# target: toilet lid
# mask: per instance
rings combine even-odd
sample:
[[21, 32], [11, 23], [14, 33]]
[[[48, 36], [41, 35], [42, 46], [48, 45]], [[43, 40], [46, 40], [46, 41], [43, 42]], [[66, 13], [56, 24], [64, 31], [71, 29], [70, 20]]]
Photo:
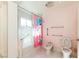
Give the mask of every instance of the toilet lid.
[[71, 48], [71, 39], [68, 37], [64, 37], [62, 40], [62, 44], [63, 48]]

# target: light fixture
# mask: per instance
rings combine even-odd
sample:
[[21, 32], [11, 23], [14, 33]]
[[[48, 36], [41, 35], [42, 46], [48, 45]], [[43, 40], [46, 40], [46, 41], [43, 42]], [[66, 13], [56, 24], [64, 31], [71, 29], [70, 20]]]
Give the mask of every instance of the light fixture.
[[50, 7], [54, 6], [54, 2], [50, 1], [45, 4], [46, 7]]

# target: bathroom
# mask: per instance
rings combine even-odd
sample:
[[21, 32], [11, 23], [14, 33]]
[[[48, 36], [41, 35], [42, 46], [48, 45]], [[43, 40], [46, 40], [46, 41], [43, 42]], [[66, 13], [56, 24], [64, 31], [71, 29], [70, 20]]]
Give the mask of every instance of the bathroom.
[[[69, 39], [69, 43], [67, 40], [66, 42], [67, 46], [71, 46], [72, 47], [68, 47], [72, 50], [71, 57], [78, 57], [76, 56], [77, 54], [77, 35], [76, 31], [77, 27], [76, 24], [77, 26], [76, 22], [77, 24], [76, 16], [77, 12], [76, 14], [77, 10], [76, 12], [77, 8], [77, 2], [49, 2], [51, 1], [47, 2], [43, 2], [39, 1], [41, 2], [33, 1], [35, 2], [20, 2], [19, 10], [22, 10], [23, 9], [23, 11], [24, 11], [28, 14], [30, 14], [25, 17], [30, 17], [31, 21], [30, 25], [31, 23], [33, 24], [31, 29], [31, 33], [28, 34], [32, 35], [29, 39], [28, 37], [28, 41], [25, 39], [24, 38], [22, 42], [21, 43], [21, 48], [22, 50], [20, 51], [23, 56], [24, 57], [47, 57], [45, 56], [49, 57], [64, 57], [62, 56], [63, 54], [61, 53], [62, 47], [62, 45], [65, 43], [61, 42], [65, 39]], [[27, 7], [29, 6], [30, 11], [31, 10], [30, 8], [39, 6], [38, 9], [38, 13], [33, 12], [36, 10], [31, 9], [33, 10], [32, 12], [28, 11], [27, 10], [29, 8], [26, 8], [26, 10], [24, 9], [20, 7]], [[35, 21], [35, 17], [40, 18], [42, 20], [42, 24], [39, 26], [37, 23], [37, 25], [34, 23], [32, 22], [36, 22]], [[46, 49], [50, 49], [50, 46], [49, 48], [45, 47], [44, 46], [48, 44], [48, 43], [52, 45], [51, 48], [52, 46], [50, 53], [49, 52], [50, 51], [46, 51]], [[41, 38], [39, 37], [36, 39], [35, 36], [39, 36], [41, 35], [42, 36]], [[42, 44], [40, 46], [39, 40], [41, 39]], [[57, 53], [53, 56], [49, 53], [55, 54], [54, 53], [54, 52]], [[20, 18], [22, 14], [23, 17], [22, 13], [23, 13], [22, 11], [20, 14]], [[37, 30], [33, 32], [33, 29], [35, 29]], [[21, 29], [22, 34], [23, 32], [24, 30], [22, 31]], [[23, 5], [26, 4], [27, 6]], [[38, 23], [39, 21], [36, 20]], [[27, 44], [27, 41], [28, 43], [29, 41], [28, 45]], [[24, 33], [28, 33], [26, 32], [24, 32]], [[40, 27], [41, 25], [41, 28], [38, 27]], [[39, 52], [42, 51], [41, 53]], [[26, 47], [25, 45], [27, 45]], [[25, 47], [23, 47], [24, 45]], [[33, 6], [34, 5], [36, 6]], [[32, 52], [29, 52], [30, 51]], [[42, 53], [42, 56], [41, 55]], [[46, 55], [47, 54], [49, 55]]]
[[[0, 32], [0, 33], [4, 33], [3, 35], [2, 34], [0, 34], [0, 39], [3, 39], [6, 41], [0, 41], [0, 42], [4, 42], [0, 44], [0, 45], [4, 45], [4, 47], [2, 46], [0, 46], [0, 55], [8, 57], [15, 58], [13, 57], [30, 58], [77, 58], [77, 38], [77, 14], [78, 16], [77, 12], [79, 12], [78, 9], [79, 2], [67, 1], [68, 2], [64, 1], [13, 1], [9, 2], [2, 2], [3, 6], [2, 4], [3, 9], [0, 9], [0, 13], [2, 12], [2, 13], [5, 17], [4, 19], [1, 14], [0, 15], [2, 18], [1, 17], [1, 22], [6, 23], [1, 25], [0, 26], [1, 31]], [[5, 37], [4, 39], [3, 36], [5, 34]], [[2, 29], [1, 28], [5, 28], [5, 30]], [[7, 18], [5, 15], [7, 15], [8, 14]], [[5, 12], [3, 12], [4, 9]], [[7, 21], [5, 20], [6, 18], [7, 20]], [[11, 50], [15, 49], [14, 50], [14, 51]], [[7, 41], [6, 39], [7, 37]], [[5, 33], [4, 32], [5, 31]]]

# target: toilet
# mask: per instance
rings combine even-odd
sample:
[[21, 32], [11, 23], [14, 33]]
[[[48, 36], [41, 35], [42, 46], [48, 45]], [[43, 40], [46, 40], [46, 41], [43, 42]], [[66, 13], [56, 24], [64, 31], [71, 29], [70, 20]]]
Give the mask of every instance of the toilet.
[[64, 38], [63, 40], [62, 47], [63, 45], [62, 49], [63, 57], [66, 58], [70, 58], [70, 56], [72, 52], [71, 48], [70, 50], [71, 46], [71, 40], [68, 38]]
[[48, 42], [48, 43], [44, 45], [44, 47], [46, 50], [47, 55], [50, 55], [52, 47], [53, 47], [52, 42]]
[[71, 52], [72, 52], [71, 49], [69, 49], [63, 48], [62, 53], [63, 51], [63, 57], [66, 58], [70, 58]]

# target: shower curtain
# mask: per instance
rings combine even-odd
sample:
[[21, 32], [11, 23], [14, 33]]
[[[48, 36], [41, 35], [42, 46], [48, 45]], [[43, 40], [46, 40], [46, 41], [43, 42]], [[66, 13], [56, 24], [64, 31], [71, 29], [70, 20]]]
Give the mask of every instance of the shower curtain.
[[41, 18], [38, 16], [34, 15], [34, 24], [33, 22], [34, 26], [34, 47], [42, 46], [42, 39], [43, 41], [42, 36], [42, 18]]

